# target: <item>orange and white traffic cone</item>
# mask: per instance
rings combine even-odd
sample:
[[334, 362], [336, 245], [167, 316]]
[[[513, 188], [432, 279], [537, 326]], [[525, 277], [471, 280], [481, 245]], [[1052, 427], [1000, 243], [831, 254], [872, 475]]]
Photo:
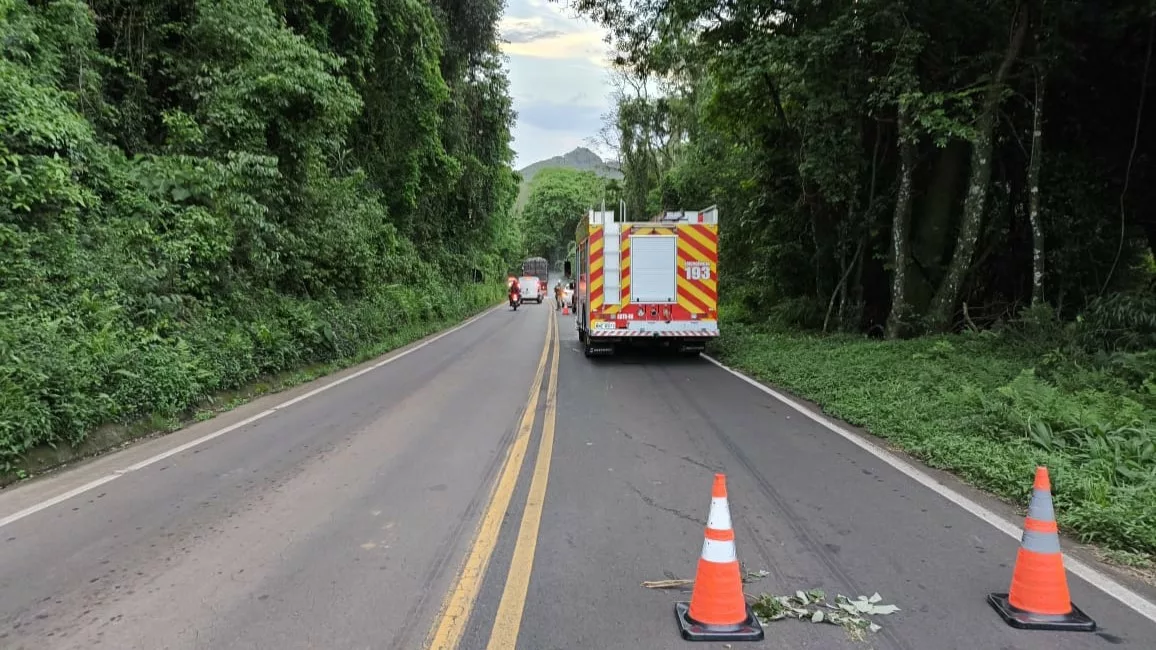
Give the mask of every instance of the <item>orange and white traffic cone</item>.
[[1052, 501], [1049, 475], [1045, 467], [1037, 467], [1031, 499], [1008, 593], [993, 593], [988, 596], [988, 601], [1007, 624], [1015, 628], [1041, 630], [1095, 631], [1096, 623], [1071, 602], [1059, 540]]
[[689, 641], [759, 641], [764, 639], [764, 629], [747, 604], [745, 599], [727, 497], [725, 474], [715, 474], [710, 511], [690, 603], [676, 602], [675, 611], [682, 637]]

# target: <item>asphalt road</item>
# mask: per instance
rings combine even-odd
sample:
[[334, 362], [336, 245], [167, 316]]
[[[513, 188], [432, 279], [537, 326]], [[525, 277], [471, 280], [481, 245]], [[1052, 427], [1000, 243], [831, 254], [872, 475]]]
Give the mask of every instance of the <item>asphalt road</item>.
[[1072, 597], [1103, 629], [1095, 634], [1016, 631], [1006, 626], [983, 600], [988, 592], [1006, 590], [1018, 542], [870, 453], [705, 360], [640, 356], [588, 361], [578, 346], [571, 321], [545, 303], [495, 311], [391, 361], [365, 365], [43, 479], [0, 492], [0, 648], [227, 649], [405, 649], [426, 648], [561, 650], [654, 650], [680, 647], [671, 603], [688, 595], [639, 587], [642, 580], [694, 577], [714, 472], [727, 473], [739, 555], [747, 569], [770, 572], [747, 591], [785, 593], [814, 588], [853, 596], [878, 592], [903, 611], [882, 619], [883, 630], [855, 642], [837, 627], [784, 620], [767, 626], [767, 641], [747, 647], [1040, 650], [1088, 648], [1153, 648], [1156, 624], [1071, 574]]

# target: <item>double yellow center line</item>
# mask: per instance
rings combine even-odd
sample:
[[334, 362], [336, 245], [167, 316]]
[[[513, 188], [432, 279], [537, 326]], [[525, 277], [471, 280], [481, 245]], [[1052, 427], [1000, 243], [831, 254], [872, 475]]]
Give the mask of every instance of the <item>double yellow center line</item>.
[[551, 311], [543, 348], [516, 436], [510, 448], [464, 564], [453, 587], [448, 594], [433, 628], [427, 647], [431, 650], [455, 650], [463, 635], [500, 533], [502, 521], [509, 507], [526, 454], [534, 425], [541, 388], [551, 349], [553, 356], [548, 382], [540, 445], [510, 567], [486, 650], [513, 650], [516, 644], [529, 584], [549, 474], [553, 446], [557, 401], [557, 380], [560, 348], [557, 331], [557, 320]]

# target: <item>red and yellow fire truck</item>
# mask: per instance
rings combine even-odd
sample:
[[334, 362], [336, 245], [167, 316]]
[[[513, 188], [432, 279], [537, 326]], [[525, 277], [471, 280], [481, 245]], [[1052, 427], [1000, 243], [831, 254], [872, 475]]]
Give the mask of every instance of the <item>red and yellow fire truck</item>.
[[587, 357], [612, 353], [618, 345], [644, 343], [661, 345], [696, 354], [704, 349], [707, 341], [718, 335], [718, 210], [713, 206], [697, 212], [666, 212], [647, 222], [616, 222], [612, 211], [591, 211], [578, 225], [575, 275], [577, 280], [575, 296], [577, 329]]

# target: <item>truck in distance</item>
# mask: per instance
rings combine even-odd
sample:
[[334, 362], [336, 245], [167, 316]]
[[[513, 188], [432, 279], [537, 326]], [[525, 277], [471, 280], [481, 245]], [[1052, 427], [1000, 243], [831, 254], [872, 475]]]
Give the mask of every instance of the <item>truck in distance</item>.
[[530, 257], [522, 262], [522, 276], [537, 277], [539, 285], [538, 294], [543, 295], [548, 293], [549, 263], [544, 257]]

